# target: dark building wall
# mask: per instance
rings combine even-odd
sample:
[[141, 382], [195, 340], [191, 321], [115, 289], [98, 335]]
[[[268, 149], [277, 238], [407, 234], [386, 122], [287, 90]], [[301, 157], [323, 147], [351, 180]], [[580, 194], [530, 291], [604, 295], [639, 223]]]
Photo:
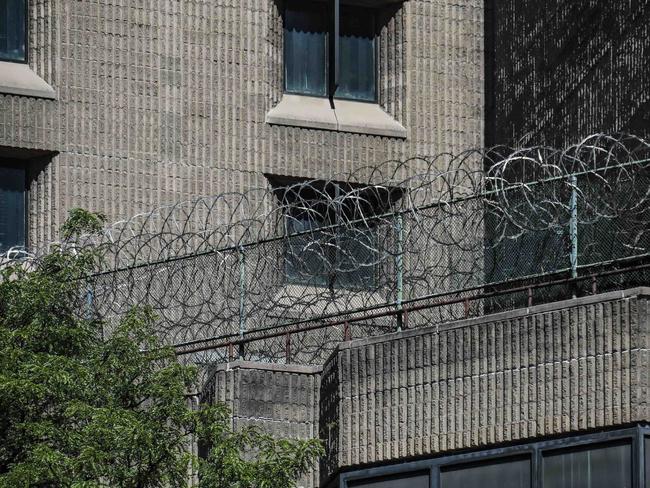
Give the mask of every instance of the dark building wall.
[[650, 54], [650, 2], [643, 0], [610, 1], [604, 0], [550, 0], [541, 2], [536, 0], [486, 0], [486, 145], [522, 143], [564, 146], [578, 141], [589, 134], [603, 132], [629, 132], [646, 137], [650, 136], [650, 65], [647, 61]]

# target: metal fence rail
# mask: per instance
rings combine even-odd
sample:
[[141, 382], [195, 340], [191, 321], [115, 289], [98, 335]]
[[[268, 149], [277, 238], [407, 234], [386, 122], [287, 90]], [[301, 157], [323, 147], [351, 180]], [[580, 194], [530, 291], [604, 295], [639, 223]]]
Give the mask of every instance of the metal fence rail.
[[101, 246], [105, 258], [84, 286], [94, 311], [110, 324], [135, 305], [149, 304], [158, 312], [160, 335], [188, 361], [203, 363], [238, 356], [250, 360], [320, 363], [342, 339], [386, 333], [400, 327], [416, 327], [588, 293], [647, 281], [646, 259], [650, 251], [650, 144], [637, 137], [594, 135], [565, 150], [542, 147], [520, 149], [498, 148], [389, 163], [324, 180], [292, 180], [285, 177], [270, 178], [268, 187], [196, 200], [162, 208], [114, 225], [101, 234], [62, 245]]

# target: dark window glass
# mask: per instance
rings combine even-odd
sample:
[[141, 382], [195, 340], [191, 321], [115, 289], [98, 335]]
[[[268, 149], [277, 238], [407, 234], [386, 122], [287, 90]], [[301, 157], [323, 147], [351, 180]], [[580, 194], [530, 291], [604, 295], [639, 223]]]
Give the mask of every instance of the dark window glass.
[[[333, 50], [330, 50], [330, 41], [333, 28], [333, 15], [329, 2], [295, 0], [287, 2], [284, 23], [284, 56], [285, 90], [290, 93], [296, 93], [317, 96], [328, 96], [329, 76], [333, 70]], [[336, 97], [370, 101], [374, 101], [376, 97], [375, 20], [374, 10], [360, 7], [342, 6], [340, 18], [340, 35], [339, 86], [336, 93]]]
[[339, 86], [336, 93], [337, 97], [371, 101], [375, 101], [375, 82], [376, 72], [375, 49], [375, 18], [373, 10], [347, 6], [343, 6], [341, 10], [340, 29], [340, 57]]
[[412, 474], [402, 474], [377, 478], [373, 478], [357, 481], [352, 481], [347, 484], [349, 488], [430, 488], [430, 477], [428, 473], [414, 473]]
[[645, 461], [645, 484], [646, 488], [650, 488], [650, 438], [646, 437], [644, 439], [644, 445], [645, 453], [644, 451]]
[[357, 227], [347, 228], [338, 232], [336, 249], [338, 254], [337, 281], [343, 288], [353, 288], [368, 289], [375, 286], [375, 278], [377, 259], [377, 243], [376, 228], [361, 225]]
[[25, 246], [25, 196], [26, 174], [24, 169], [7, 167], [0, 167], [0, 252], [6, 251], [13, 246]]
[[398, 188], [370, 187], [339, 182], [313, 181], [271, 175], [267, 175], [273, 187], [276, 196], [283, 207], [287, 237], [286, 250], [284, 257], [287, 282], [291, 283], [352, 289], [368, 289], [375, 286], [378, 269], [378, 232], [382, 231], [373, 218], [386, 212], [394, 202], [400, 199], [403, 192]]
[[588, 449], [566, 451], [545, 455], [543, 459], [543, 488], [631, 488], [632, 482], [631, 446], [627, 444], [596, 447]]
[[285, 12], [284, 26], [285, 88], [287, 92], [321, 96], [327, 96], [327, 54], [328, 50], [327, 17], [326, 4], [318, 2], [301, 1], [288, 2]]
[[527, 459], [512, 459], [495, 462], [468, 465], [464, 466], [455, 466], [450, 469], [441, 469], [440, 478], [440, 488], [529, 488], [531, 484], [531, 461]]
[[333, 249], [328, 246], [327, 234], [318, 230], [323, 224], [322, 219], [315, 219], [307, 215], [287, 215], [287, 234], [299, 234], [288, 239], [285, 270], [288, 282], [293, 283], [320, 286], [326, 286], [328, 282], [328, 272], [334, 256]]
[[25, 22], [26, 0], [0, 0], [0, 59], [4, 60], [21, 61], [25, 61], [26, 34], [25, 27]]
[[286, 229], [289, 234], [285, 268], [288, 282], [308, 285], [327, 286], [334, 288], [367, 289], [374, 285], [377, 257], [374, 228], [365, 222], [353, 223], [359, 219], [359, 199], [369, 208], [364, 209], [366, 216], [376, 212], [376, 206], [365, 198], [355, 199], [350, 195], [351, 189], [335, 183], [309, 182], [303, 185], [294, 186], [284, 197], [286, 208]]

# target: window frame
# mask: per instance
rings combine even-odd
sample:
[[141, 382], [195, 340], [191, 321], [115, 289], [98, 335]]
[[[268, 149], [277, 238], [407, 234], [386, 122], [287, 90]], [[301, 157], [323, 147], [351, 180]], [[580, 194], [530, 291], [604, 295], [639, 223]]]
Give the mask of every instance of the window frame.
[[543, 456], [562, 451], [581, 450], [625, 443], [629, 443], [631, 450], [631, 472], [633, 488], [645, 488], [650, 485], [650, 479], [646, 479], [646, 468], [650, 462], [650, 453], [646, 452], [645, 439], [650, 445], [650, 425], [644, 423], [628, 428], [607, 430], [579, 435], [569, 435], [558, 438], [546, 438], [531, 442], [503, 447], [496, 447], [433, 458], [425, 460], [380, 466], [343, 473], [339, 476], [338, 484], [333, 485], [339, 488], [352, 488], [350, 482], [418, 472], [430, 471], [431, 488], [441, 488], [440, 471], [446, 469], [456, 469], [466, 465], [488, 464], [492, 461], [498, 462], [530, 456], [531, 466], [531, 488], [543, 488]]
[[[22, 169], [24, 172], [23, 191], [24, 213], [23, 226], [24, 224], [24, 241], [23, 248], [29, 248], [29, 229], [28, 225], [29, 221], [29, 207], [30, 201], [29, 197], [30, 181], [30, 168], [28, 164], [20, 164], [23, 163], [27, 163], [27, 161], [10, 159], [11, 158], [0, 157], [0, 168]], [[0, 248], [0, 255], [5, 254], [9, 249], [4, 250]]]
[[[29, 60], [29, 49], [30, 45], [29, 40], [30, 39], [29, 32], [29, 4], [30, 0], [22, 0], [24, 4], [24, 56], [22, 60], [14, 59], [4, 57], [0, 51], [0, 62], [9, 62], [19, 64], [28, 64]], [[3, 163], [0, 157], [0, 165]]]
[[[331, 64], [334, 54], [332, 38], [333, 22], [333, 12], [331, 6], [329, 5], [331, 0], [302, 0], [311, 3], [320, 3], [325, 4], [325, 9], [327, 13], [327, 21], [330, 25], [326, 32], [326, 41], [325, 77], [327, 86], [326, 89], [327, 95], [322, 95], [308, 94], [303, 92], [287, 90], [286, 67], [286, 57], [285, 24], [287, 15], [287, 11], [290, 1], [283, 2], [282, 11], [282, 19], [283, 25], [282, 34], [283, 38], [282, 51], [282, 73], [283, 93], [285, 94], [327, 99], [331, 98], [330, 94], [332, 82], [332, 74]], [[380, 46], [379, 41], [379, 34], [377, 29], [380, 7], [373, 7], [355, 3], [354, 1], [345, 1], [341, 0], [341, 6], [349, 6], [357, 8], [361, 8], [372, 12], [373, 20], [373, 53], [374, 97], [371, 99], [362, 99], [351, 97], [338, 96], [334, 94], [333, 99], [363, 103], [377, 104], [379, 99], [379, 79], [380, 73], [379, 50]]]

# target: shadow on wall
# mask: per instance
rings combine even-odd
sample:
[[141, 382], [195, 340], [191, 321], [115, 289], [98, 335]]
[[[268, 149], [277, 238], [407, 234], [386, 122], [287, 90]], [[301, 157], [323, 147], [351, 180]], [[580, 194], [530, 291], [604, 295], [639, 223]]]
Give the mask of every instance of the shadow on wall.
[[631, 0], [627, 2], [610, 2], [599, 0], [550, 0], [543, 2], [535, 0], [486, 0], [486, 119], [486, 144], [546, 144], [563, 146], [578, 141], [587, 134], [603, 131], [635, 133], [642, 137], [650, 136], [650, 65], [646, 62], [650, 52], [650, 2], [646, 0]]

